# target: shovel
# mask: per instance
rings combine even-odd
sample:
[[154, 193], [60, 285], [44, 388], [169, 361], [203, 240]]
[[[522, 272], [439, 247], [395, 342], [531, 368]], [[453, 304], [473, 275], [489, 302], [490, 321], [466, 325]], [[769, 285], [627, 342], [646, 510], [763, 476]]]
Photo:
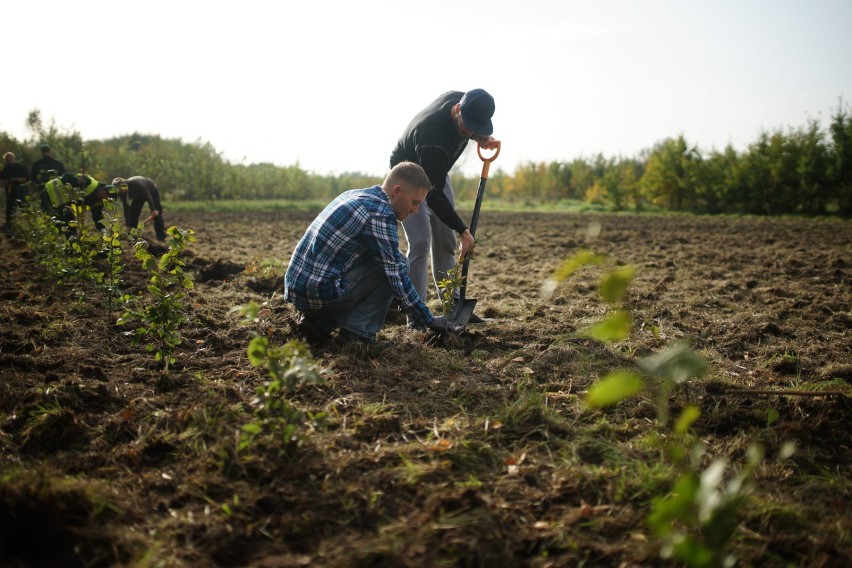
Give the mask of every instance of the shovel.
[[[466, 291], [468, 271], [471, 254], [469, 251], [464, 260], [462, 268], [459, 297], [451, 315], [449, 319], [454, 323], [459, 325], [463, 325], [467, 324], [476, 304], [476, 299], [466, 299], [465, 295]], [[491, 162], [492, 162], [498, 157], [500, 150], [500, 143], [497, 141], [497, 147], [493, 155], [487, 158], [482, 155], [482, 146], [477, 146], [477, 152], [483, 163], [481, 175], [471, 222], [469, 228], [471, 235], [475, 237], [475, 233], [477, 225], [483, 196]]]

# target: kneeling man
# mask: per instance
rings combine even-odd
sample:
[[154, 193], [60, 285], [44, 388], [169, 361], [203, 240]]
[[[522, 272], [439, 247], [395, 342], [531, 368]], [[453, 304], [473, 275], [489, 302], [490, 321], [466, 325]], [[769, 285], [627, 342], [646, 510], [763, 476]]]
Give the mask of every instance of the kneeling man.
[[462, 327], [450, 322], [443, 316], [435, 317], [420, 298], [409, 277], [407, 260], [399, 250], [397, 222], [416, 212], [432, 185], [422, 167], [413, 162], [403, 162], [393, 167], [380, 186], [346, 191], [333, 200], [313, 221], [295, 248], [285, 276], [285, 299], [293, 304], [300, 313], [298, 330], [314, 346], [330, 340], [332, 330], [339, 328], [345, 338], [374, 342], [394, 297], [417, 327], [427, 328], [440, 333], [461, 331]]

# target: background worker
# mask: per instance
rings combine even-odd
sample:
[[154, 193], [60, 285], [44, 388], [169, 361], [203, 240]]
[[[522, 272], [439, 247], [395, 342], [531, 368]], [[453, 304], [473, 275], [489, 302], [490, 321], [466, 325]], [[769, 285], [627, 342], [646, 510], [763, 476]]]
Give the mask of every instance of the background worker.
[[342, 338], [373, 343], [394, 298], [418, 325], [440, 333], [461, 331], [462, 327], [449, 323], [444, 316], [435, 317], [419, 296], [408, 275], [407, 261], [399, 250], [397, 223], [417, 211], [425, 199], [432, 183], [419, 165], [403, 161], [391, 169], [381, 185], [346, 191], [333, 200], [312, 222], [294, 250], [285, 277], [285, 299], [294, 305], [301, 315], [297, 325], [301, 334], [314, 346], [330, 340], [332, 331], [339, 328]]
[[138, 227], [140, 214], [144, 204], [148, 203], [151, 213], [149, 217], [143, 221], [143, 225], [153, 220], [156, 237], [161, 241], [165, 241], [166, 235], [158, 186], [151, 179], [141, 176], [134, 176], [127, 178], [115, 177], [111, 183], [118, 191], [122, 202], [126, 226], [130, 228]]
[[6, 197], [5, 208], [5, 231], [11, 230], [11, 218], [19, 204], [24, 202], [28, 194], [27, 186], [26, 184], [29, 180], [29, 175], [26, 168], [21, 164], [17, 163], [15, 154], [11, 152], [7, 152], [3, 154], [4, 164], [0, 176]]
[[[104, 202], [109, 199], [114, 187], [104, 184], [85, 174], [74, 175], [66, 172], [59, 178], [54, 178], [46, 183], [44, 192], [48, 199], [50, 206], [55, 212], [58, 218], [67, 224], [73, 219], [73, 213], [69, 207], [78, 195], [82, 195], [82, 204], [90, 208], [92, 220], [100, 231], [104, 231], [103, 216]], [[79, 190], [75, 192], [73, 188]]]
[[[405, 160], [420, 164], [427, 173], [432, 186], [425, 203], [416, 214], [410, 216], [402, 223], [409, 244], [408, 255], [412, 281], [421, 299], [426, 300], [428, 288], [428, 264], [431, 252], [433, 279], [438, 294], [437, 283], [447, 278], [447, 273], [457, 262], [457, 233], [460, 240], [459, 261], [472, 251], [474, 239], [468, 228], [455, 211], [454, 195], [449, 173], [471, 139], [486, 149], [495, 149], [498, 141], [491, 136], [493, 130], [492, 119], [495, 109], [494, 98], [483, 89], [474, 89], [466, 92], [452, 91], [442, 94], [414, 117], [404, 131], [391, 154], [391, 167]], [[481, 318], [471, 313], [469, 323], [482, 323]]]
[[32, 166], [30, 180], [35, 183], [40, 196], [42, 209], [49, 212], [52, 207], [48, 197], [44, 192], [45, 185], [49, 180], [62, 176], [65, 172], [65, 168], [64, 164], [53, 156], [51, 148], [47, 143], [40, 146], [41, 157], [33, 162]]

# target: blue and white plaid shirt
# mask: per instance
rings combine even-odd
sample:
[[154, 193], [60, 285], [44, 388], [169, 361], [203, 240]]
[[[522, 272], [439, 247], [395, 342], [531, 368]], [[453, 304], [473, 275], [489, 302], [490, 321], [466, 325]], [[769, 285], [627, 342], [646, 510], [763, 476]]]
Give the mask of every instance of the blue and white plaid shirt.
[[285, 299], [302, 311], [318, 310], [339, 299], [347, 288], [345, 273], [367, 254], [384, 271], [394, 296], [409, 314], [428, 326], [435, 318], [420, 298], [409, 277], [407, 261], [399, 250], [397, 219], [386, 193], [378, 186], [346, 191], [333, 200], [313, 221], [294, 250], [285, 277]]

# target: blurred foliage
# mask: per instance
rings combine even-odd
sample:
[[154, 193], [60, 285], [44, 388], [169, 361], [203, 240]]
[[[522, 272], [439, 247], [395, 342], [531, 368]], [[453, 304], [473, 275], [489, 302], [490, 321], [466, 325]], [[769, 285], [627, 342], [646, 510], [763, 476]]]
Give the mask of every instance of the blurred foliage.
[[[849, 107], [840, 99], [826, 131], [814, 118], [802, 126], [763, 132], [741, 153], [729, 145], [721, 150], [703, 150], [688, 142], [683, 135], [663, 140], [634, 157], [607, 158], [602, 155], [562, 162], [521, 163], [512, 175], [499, 168], [489, 176], [489, 200], [521, 204], [574, 202], [596, 210], [664, 210], [700, 213], [832, 215], [852, 215], [852, 122]], [[207, 142], [166, 139], [158, 135], [134, 133], [104, 140], [84, 141], [77, 131], [58, 128], [53, 120], [46, 124], [37, 108], [27, 116], [28, 139], [20, 141], [0, 130], [0, 146], [17, 154], [19, 161], [28, 167], [38, 158], [38, 145], [47, 142], [69, 171], [86, 171], [103, 182], [119, 176], [143, 175], [157, 181], [164, 200], [212, 201], [241, 199], [254, 200], [326, 201], [346, 190], [380, 183], [380, 178], [357, 172], [323, 175], [303, 170], [298, 163], [284, 166], [269, 163], [235, 164], [228, 161]], [[458, 201], [473, 200], [479, 180], [454, 171], [452, 181]]]

